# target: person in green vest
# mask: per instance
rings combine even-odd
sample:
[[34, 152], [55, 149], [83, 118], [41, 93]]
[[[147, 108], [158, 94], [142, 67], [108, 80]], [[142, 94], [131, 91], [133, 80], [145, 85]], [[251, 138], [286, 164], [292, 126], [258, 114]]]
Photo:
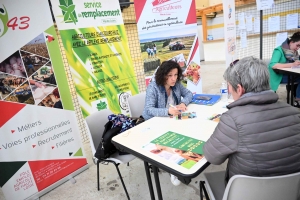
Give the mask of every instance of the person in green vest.
[[[270, 79], [270, 85], [272, 90], [275, 91], [277, 90], [280, 83], [287, 83], [288, 81], [288, 77], [289, 76], [276, 73], [273, 69], [284, 68], [300, 67], [300, 64], [298, 51], [300, 47], [300, 32], [295, 32], [291, 37], [286, 39], [282, 44], [282, 45], [274, 49], [272, 57], [269, 65]], [[296, 81], [299, 83], [296, 89], [296, 97], [294, 105], [297, 107], [300, 107], [300, 79], [299, 77]]]

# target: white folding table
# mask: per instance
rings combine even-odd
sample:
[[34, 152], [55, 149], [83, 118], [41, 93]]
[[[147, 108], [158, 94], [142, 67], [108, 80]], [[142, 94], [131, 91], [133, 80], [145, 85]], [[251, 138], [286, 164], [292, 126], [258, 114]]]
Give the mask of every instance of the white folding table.
[[169, 131], [175, 132], [187, 136], [204, 141], [207, 141], [212, 134], [218, 123], [207, 118], [215, 114], [221, 114], [227, 110], [225, 102], [219, 102], [212, 106], [198, 105], [192, 104], [188, 106], [188, 112], [197, 112], [197, 118], [180, 120], [177, 120], [173, 118], [165, 117], [155, 117], [148, 120], [139, 125], [132, 128], [112, 138], [112, 143], [120, 150], [130, 153], [144, 161], [146, 174], [150, 191], [151, 199], [155, 199], [152, 184], [148, 163], [151, 164], [155, 179], [158, 198], [162, 199], [161, 187], [160, 186], [158, 174], [158, 168], [177, 176], [180, 181], [186, 184], [190, 183], [191, 179], [199, 175], [209, 164], [205, 158], [204, 158], [191, 168], [187, 169], [177, 164], [164, 159], [144, 149], [143, 146], [147, 144], [154, 139]]

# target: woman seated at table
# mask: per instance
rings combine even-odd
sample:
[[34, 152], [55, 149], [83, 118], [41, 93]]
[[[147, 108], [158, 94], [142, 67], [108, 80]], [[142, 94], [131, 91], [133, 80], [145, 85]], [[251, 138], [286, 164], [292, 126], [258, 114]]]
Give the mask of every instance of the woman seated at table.
[[189, 90], [182, 86], [180, 82], [182, 79], [182, 71], [178, 63], [170, 60], [168, 61], [164, 61], [158, 69], [155, 75], [155, 81], [151, 82], [147, 88], [146, 95], [145, 105], [144, 110], [142, 115], [146, 121], [147, 120], [155, 116], [162, 117], [167, 117], [170, 115], [178, 115], [182, 111], [187, 111], [187, 106], [192, 100], [192, 94]]
[[263, 177], [272, 176], [276, 176], [300, 172], [300, 147], [299, 143], [300, 139], [300, 113], [298, 109], [278, 100], [279, 98], [277, 94], [270, 90], [269, 75], [266, 64], [262, 61], [256, 58], [250, 57], [246, 57], [227, 68], [223, 76], [228, 84], [228, 90], [232, 95], [235, 101], [227, 106], [228, 111], [222, 114], [220, 121], [211, 136], [206, 142], [203, 147], [204, 155], [208, 162], [217, 165], [222, 163], [228, 158], [226, 174], [226, 182], [233, 176], [238, 174], [243, 175]]
[[[282, 45], [274, 49], [272, 57], [269, 65], [270, 79], [271, 90], [275, 91], [277, 90], [280, 83], [287, 83], [288, 81], [288, 76], [286, 75], [279, 74], [275, 73], [273, 69], [286, 68], [288, 68], [300, 66], [299, 56], [298, 51], [300, 47], [300, 32], [295, 32], [291, 37], [286, 39], [287, 40], [282, 43]], [[299, 83], [296, 90], [296, 97], [295, 106], [300, 107], [299, 100], [300, 102], [300, 78], [299, 78], [295, 81]]]

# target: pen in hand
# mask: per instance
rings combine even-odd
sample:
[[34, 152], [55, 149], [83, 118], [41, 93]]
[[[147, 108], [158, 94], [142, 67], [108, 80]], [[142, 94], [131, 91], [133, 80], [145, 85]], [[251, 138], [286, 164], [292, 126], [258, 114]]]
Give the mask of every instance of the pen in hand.
[[177, 110], [177, 107], [171, 104], [169, 104], [169, 106]]
[[[169, 104], [169, 106], [177, 110], [178, 110], [177, 107], [171, 104]], [[179, 112], [182, 112], [180, 109]]]

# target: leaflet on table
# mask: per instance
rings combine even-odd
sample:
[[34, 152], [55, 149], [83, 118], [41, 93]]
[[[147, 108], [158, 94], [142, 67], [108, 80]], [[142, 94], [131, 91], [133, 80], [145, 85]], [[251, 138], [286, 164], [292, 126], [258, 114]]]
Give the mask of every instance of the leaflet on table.
[[[181, 120], [190, 119], [197, 118], [197, 116], [196, 112], [180, 112], [182, 113], [176, 116], [174, 116], [175, 120], [176, 119], [177, 120]], [[173, 118], [173, 117], [173, 116], [170, 116], [170, 118]]]
[[144, 149], [168, 161], [179, 165], [187, 169], [191, 168], [198, 162], [203, 158], [203, 149], [204, 141], [199, 140], [186, 136], [170, 131], [151, 141], [150, 143], [143, 146]]
[[208, 117], [208, 121], [209, 120], [216, 122], [219, 122], [222, 115], [223, 114], [213, 114], [212, 116]]
[[[219, 101], [220, 99], [220, 95], [204, 94], [195, 94], [193, 97], [192, 102], [190, 102], [194, 104], [205, 105], [213, 105]], [[210, 98], [209, 100], [205, 100], [204, 96], [205, 97], [209, 97]]]

